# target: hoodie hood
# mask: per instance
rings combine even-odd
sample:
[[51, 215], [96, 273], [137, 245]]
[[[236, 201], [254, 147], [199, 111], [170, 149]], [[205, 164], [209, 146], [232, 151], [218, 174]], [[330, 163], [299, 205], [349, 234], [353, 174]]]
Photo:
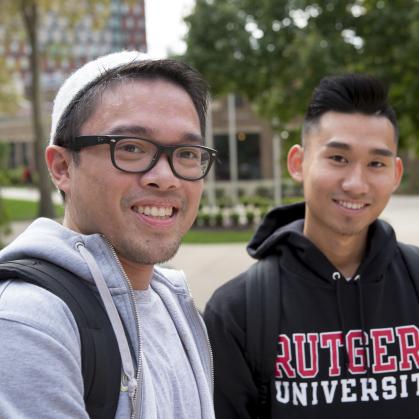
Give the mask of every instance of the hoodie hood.
[[[0, 251], [0, 262], [10, 260], [29, 258], [38, 258], [55, 264], [73, 273], [79, 277], [89, 282], [93, 282], [90, 270], [77, 247], [81, 244], [93, 255], [102, 269], [107, 285], [111, 289], [126, 289], [123, 279], [123, 272], [111, 245], [102, 234], [93, 234], [87, 235], [76, 232], [67, 228], [55, 221], [45, 218], [38, 218], [30, 226], [10, 244]], [[155, 267], [155, 276], [158, 280], [163, 277], [169, 278], [171, 287], [185, 288], [184, 274], [180, 271]]]
[[[268, 213], [252, 238], [247, 247], [248, 254], [256, 259], [261, 259], [271, 254], [282, 253], [294, 272], [306, 275], [310, 273], [315, 277], [330, 283], [334, 281], [333, 276], [336, 275], [337, 270], [322, 252], [303, 234], [305, 210], [305, 202], [298, 203], [274, 208]], [[376, 220], [369, 228], [368, 240], [365, 257], [356, 274], [361, 275], [369, 282], [379, 280], [390, 263], [397, 249], [397, 244], [394, 231], [390, 225], [381, 220]]]
[[302, 233], [303, 229], [305, 212], [305, 203], [297, 203], [290, 205], [277, 207], [273, 209], [266, 215], [247, 247], [248, 254], [256, 259], [260, 259], [275, 252], [277, 245], [292, 233]]
[[27, 229], [5, 248], [0, 251], [0, 262], [11, 260], [27, 258], [36, 258], [46, 260], [72, 272], [82, 278], [89, 281], [91, 276], [90, 272], [87, 266], [83, 261], [77, 249], [77, 243], [81, 243], [85, 244], [93, 241], [104, 244], [104, 240], [99, 234], [88, 236], [77, 233], [52, 220], [45, 218], [39, 218], [29, 225]]

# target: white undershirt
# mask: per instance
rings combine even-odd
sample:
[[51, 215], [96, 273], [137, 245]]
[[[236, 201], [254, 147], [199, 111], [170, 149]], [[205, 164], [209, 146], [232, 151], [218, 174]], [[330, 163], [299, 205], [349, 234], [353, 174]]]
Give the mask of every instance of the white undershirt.
[[143, 392], [142, 417], [149, 419], [201, 419], [201, 409], [198, 391], [195, 378], [189, 361], [183, 345], [175, 326], [174, 322], [158, 294], [150, 286], [147, 290], [134, 292], [140, 319], [140, 337], [142, 346], [144, 381], [141, 391]]

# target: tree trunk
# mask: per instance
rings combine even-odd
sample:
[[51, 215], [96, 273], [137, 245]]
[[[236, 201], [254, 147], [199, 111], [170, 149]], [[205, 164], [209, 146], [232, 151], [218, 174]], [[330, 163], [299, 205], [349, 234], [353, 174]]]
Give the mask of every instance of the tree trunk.
[[51, 196], [51, 185], [47, 168], [44, 157], [45, 147], [45, 136], [42, 121], [42, 105], [40, 79], [40, 73], [41, 69], [38, 40], [38, 21], [39, 17], [38, 8], [34, 0], [21, 0], [21, 13], [30, 48], [30, 62], [32, 74], [32, 82], [30, 90], [30, 99], [31, 103], [34, 134], [34, 149], [35, 165], [38, 179], [37, 184], [40, 194], [40, 198], [38, 212], [39, 216], [54, 218], [55, 214]]

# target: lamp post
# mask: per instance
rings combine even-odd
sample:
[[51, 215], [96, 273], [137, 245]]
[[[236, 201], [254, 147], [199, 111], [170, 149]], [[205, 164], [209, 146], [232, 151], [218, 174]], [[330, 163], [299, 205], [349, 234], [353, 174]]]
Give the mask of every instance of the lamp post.
[[[208, 199], [208, 203], [210, 207], [215, 207], [216, 203], [215, 190], [215, 175], [216, 165], [214, 164], [208, 175], [206, 179], [206, 190]], [[212, 106], [210, 101], [209, 103], [206, 122], [206, 145], [209, 147], [214, 148], [213, 126], [212, 115]]]
[[238, 205], [238, 166], [237, 151], [236, 128], [236, 120], [235, 97], [231, 92], [228, 96], [228, 117], [229, 139], [229, 165], [230, 171], [231, 193], [231, 197], [234, 205]]
[[274, 196], [274, 200], [275, 206], [282, 205], [282, 181], [281, 158], [281, 137], [279, 133], [279, 129], [280, 125], [279, 119], [273, 118], [271, 126], [274, 132], [272, 140], [273, 154], [273, 178]]

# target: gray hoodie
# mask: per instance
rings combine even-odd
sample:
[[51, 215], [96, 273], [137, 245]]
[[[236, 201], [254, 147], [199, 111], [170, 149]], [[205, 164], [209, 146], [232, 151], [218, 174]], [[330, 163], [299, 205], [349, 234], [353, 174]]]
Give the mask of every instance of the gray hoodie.
[[[88, 418], [83, 402], [83, 381], [81, 373], [80, 339], [75, 321], [67, 306], [57, 297], [45, 290], [27, 283], [3, 281], [0, 285], [0, 413], [1, 419], [66, 418]], [[0, 252], [0, 261], [29, 257], [43, 259], [59, 265], [92, 284], [96, 284], [107, 311], [117, 338], [122, 360], [123, 377], [116, 418], [148, 419], [141, 413], [147, 411], [142, 395], [143, 373], [138, 314], [135, 306], [132, 288], [110, 243], [100, 234], [83, 235], [70, 230], [51, 220], [40, 218], [31, 224], [25, 232]], [[212, 393], [213, 381], [212, 360], [207, 335], [200, 316], [195, 307], [186, 284], [183, 272], [155, 267], [151, 286], [163, 301], [174, 322], [187, 353], [197, 385], [201, 406], [201, 419], [213, 419]], [[19, 369], [14, 365], [19, 362]]]

